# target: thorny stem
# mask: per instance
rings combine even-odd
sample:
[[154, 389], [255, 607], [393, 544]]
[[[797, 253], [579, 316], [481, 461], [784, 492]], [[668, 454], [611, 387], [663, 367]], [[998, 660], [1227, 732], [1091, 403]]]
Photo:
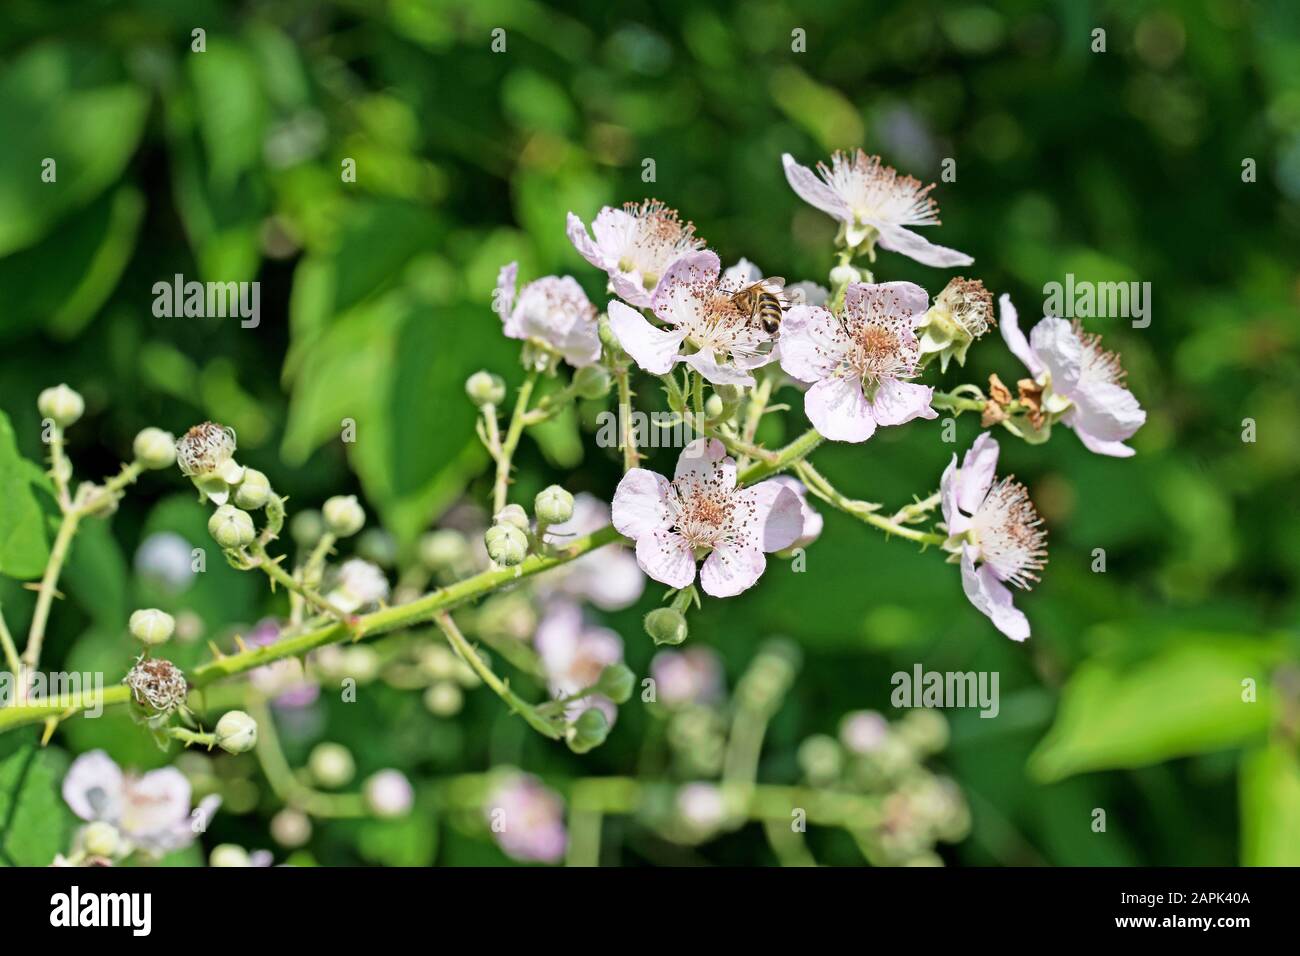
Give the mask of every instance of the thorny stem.
[[614, 373], [618, 394], [618, 407], [620, 438], [620, 446], [622, 450], [624, 473], [637, 467], [641, 458], [636, 446], [632, 404], [633, 395], [630, 385], [630, 372], [627, 366], [621, 366]]
[[[304, 633], [284, 638], [272, 644], [220, 657], [196, 668], [190, 676], [191, 687], [196, 690], [278, 660], [302, 656], [317, 648], [351, 639], [378, 635], [429, 622], [439, 613], [475, 600], [508, 585], [567, 563], [587, 553], [621, 539], [611, 524], [587, 536], [578, 538], [549, 555], [531, 555], [520, 565], [509, 568], [493, 568], [434, 591], [406, 604], [385, 608], [354, 618], [351, 629], [341, 624], [327, 624]], [[116, 685], [97, 694], [68, 694], [0, 709], [0, 732], [55, 717], [60, 719], [99, 705], [107, 707], [127, 704], [131, 691], [124, 685]]]
[[198, 745], [203, 746], [210, 750], [216, 745], [216, 737], [214, 733], [206, 733], [194, 731], [180, 727], [171, 727], [167, 732], [170, 737], [180, 741], [186, 745]]
[[943, 534], [920, 531], [900, 523], [894, 518], [886, 517], [877, 513], [881, 505], [865, 501], [850, 499], [836, 489], [808, 461], [800, 461], [793, 467], [810, 492], [829, 504], [867, 523], [884, 531], [924, 545], [941, 545], [946, 539]]
[[21, 664], [16, 646], [3, 615], [2, 609], [0, 609], [0, 645], [2, 645], [6, 663], [11, 673], [17, 678], [21, 673]]
[[530, 399], [540, 373], [535, 370], [529, 372], [519, 388], [515, 405], [505, 438], [500, 444], [496, 460], [496, 472], [493, 493], [493, 514], [500, 512], [506, 505], [512, 458], [521, 436]]
[[768, 453], [771, 458], [752, 465], [742, 471], [739, 478], [740, 485], [749, 485], [793, 466], [803, 459], [820, 445], [822, 438], [813, 428], [809, 430], [784, 447], [773, 453]]
[[963, 411], [983, 411], [987, 403], [981, 399], [967, 398], [951, 393], [935, 391], [932, 397], [932, 407], [938, 410], [951, 410], [959, 413]]
[[260, 542], [255, 542], [250, 548], [257, 566], [274, 582], [279, 584], [292, 594], [297, 594], [314, 607], [319, 610], [334, 617], [346, 625], [351, 621], [350, 616], [338, 608], [312, 588], [284, 571], [277, 560], [270, 557]]
[[540, 733], [551, 739], [560, 739], [564, 734], [559, 727], [538, 714], [533, 706], [513, 692], [490, 668], [460, 631], [448, 612], [442, 611], [434, 615], [434, 621], [458, 655], [473, 669], [476, 675], [531, 726]]

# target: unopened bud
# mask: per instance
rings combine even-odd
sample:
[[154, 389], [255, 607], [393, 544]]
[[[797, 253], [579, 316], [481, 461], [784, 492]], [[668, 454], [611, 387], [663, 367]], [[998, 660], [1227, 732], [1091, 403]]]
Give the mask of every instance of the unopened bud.
[[678, 645], [684, 642], [688, 635], [688, 626], [685, 616], [679, 611], [670, 607], [662, 607], [650, 611], [645, 618], [644, 625], [646, 632], [656, 644], [667, 645]]
[[414, 792], [409, 780], [399, 771], [391, 769], [380, 771], [368, 778], [363, 787], [363, 794], [365, 801], [371, 812], [380, 817], [400, 817], [409, 812], [413, 804]]
[[451, 529], [440, 529], [426, 533], [420, 540], [419, 547], [420, 560], [429, 570], [436, 571], [452, 570], [464, 562], [469, 552], [468, 543], [460, 533]]
[[227, 504], [217, 508], [209, 519], [208, 528], [211, 535], [223, 549], [232, 550], [244, 547], [251, 543], [255, 537], [254, 523], [250, 515], [246, 512]]
[[38, 396], [38, 410], [43, 417], [51, 419], [60, 428], [69, 427], [81, 417], [84, 411], [84, 400], [80, 394], [65, 384], [45, 389]]
[[460, 712], [463, 706], [463, 693], [456, 683], [443, 681], [433, 684], [426, 689], [423, 698], [424, 707], [431, 713], [440, 717], [450, 717]]
[[582, 712], [568, 729], [566, 736], [566, 741], [571, 751], [581, 754], [590, 751], [604, 742], [609, 732], [609, 722], [602, 710], [596, 707], [590, 707]]
[[506, 524], [515, 527], [524, 532], [528, 532], [530, 528], [530, 523], [526, 510], [519, 504], [508, 504], [496, 514], [493, 519], [495, 524]]
[[365, 512], [354, 495], [332, 497], [323, 504], [322, 513], [325, 526], [329, 532], [340, 538], [348, 537], [360, 531], [365, 521]]
[[209, 866], [214, 867], [233, 868], [252, 867], [251, 855], [242, 847], [234, 844], [222, 844], [215, 847], [211, 852], [209, 859]]
[[170, 433], [156, 427], [148, 427], [139, 432], [133, 441], [133, 455], [136, 462], [148, 469], [156, 470], [168, 468], [176, 462], [176, 444], [174, 436]]
[[264, 506], [270, 498], [271, 488], [267, 475], [257, 470], [246, 467], [241, 481], [235, 492], [234, 502], [238, 507], [248, 510], [255, 510]]
[[537, 495], [534, 502], [534, 512], [538, 522], [550, 525], [561, 524], [568, 521], [572, 518], [574, 509], [574, 500], [573, 495], [563, 488], [557, 485], [551, 485]]
[[466, 392], [471, 401], [477, 406], [490, 405], [500, 405], [506, 397], [506, 386], [504, 381], [501, 377], [483, 370], [472, 374], [466, 381]]
[[132, 613], [129, 620], [129, 630], [133, 637], [148, 646], [155, 646], [165, 643], [173, 634], [175, 627], [175, 621], [172, 615], [158, 609], [139, 609]]
[[598, 693], [608, 698], [616, 704], [623, 704], [630, 698], [635, 686], [635, 675], [625, 664], [617, 663], [605, 667], [602, 671], [595, 687]]
[[276, 813], [270, 822], [270, 831], [273, 839], [282, 846], [292, 849], [305, 845], [311, 839], [312, 829], [310, 818], [300, 811], [290, 808], [286, 808]]
[[610, 392], [612, 385], [612, 381], [609, 371], [599, 365], [589, 365], [578, 369], [573, 374], [572, 385], [574, 392], [579, 398], [591, 400], [602, 398]]
[[852, 283], [860, 282], [862, 277], [860, 272], [852, 266], [847, 264], [835, 266], [831, 271], [830, 280], [834, 286], [843, 286]]
[[489, 556], [493, 562], [500, 566], [507, 567], [518, 565], [526, 558], [528, 551], [528, 537], [517, 527], [511, 524], [496, 524], [486, 532], [484, 540]]
[[308, 759], [308, 769], [314, 779], [323, 787], [334, 788], [345, 786], [352, 780], [355, 773], [355, 762], [349, 750], [341, 744], [325, 742], [319, 744], [312, 749]]
[[217, 745], [227, 752], [233, 754], [240, 754], [248, 752], [253, 749], [257, 741], [258, 729], [256, 721], [244, 711], [232, 710], [224, 714], [219, 720], [214, 731]]
[[296, 543], [303, 548], [310, 548], [316, 545], [324, 532], [324, 523], [321, 513], [313, 508], [296, 513], [290, 522], [290, 533]]
[[122, 844], [117, 828], [110, 823], [103, 821], [96, 821], [88, 825], [83, 832], [82, 837], [83, 846], [88, 854], [95, 857], [110, 858], [115, 856]]

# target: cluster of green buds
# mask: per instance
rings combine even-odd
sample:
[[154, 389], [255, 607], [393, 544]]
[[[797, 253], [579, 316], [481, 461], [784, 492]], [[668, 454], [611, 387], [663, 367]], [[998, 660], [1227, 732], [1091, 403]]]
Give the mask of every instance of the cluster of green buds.
[[522, 563], [531, 551], [544, 552], [547, 530], [554, 526], [563, 524], [573, 519], [574, 499], [572, 494], [558, 485], [551, 485], [539, 492], [534, 499], [535, 528], [523, 506], [509, 503], [494, 516], [492, 525], [485, 534], [484, 541], [490, 559], [500, 567], [512, 567]]

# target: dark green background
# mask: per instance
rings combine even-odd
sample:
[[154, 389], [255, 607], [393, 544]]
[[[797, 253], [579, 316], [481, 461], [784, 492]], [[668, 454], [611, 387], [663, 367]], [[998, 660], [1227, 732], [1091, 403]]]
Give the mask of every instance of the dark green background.
[[[406, 546], [467, 488], [481, 501], [487, 493], [463, 379], [482, 366], [518, 380], [517, 362], [488, 305], [497, 267], [517, 257], [523, 278], [571, 272], [601, 304], [604, 279], [577, 257], [563, 235], [564, 214], [654, 195], [681, 210], [728, 263], [743, 255], [789, 280], [825, 279], [835, 225], [787, 189], [779, 154], [809, 162], [860, 144], [928, 183], [952, 156], [958, 179], [935, 190], [945, 225], [925, 235], [976, 257], [968, 273], [1011, 295], [1031, 322], [1049, 280], [1150, 281], [1154, 319], [1145, 331], [1111, 318], [1090, 324], [1124, 355], [1131, 386], [1150, 415], [1129, 461], [1092, 456], [1063, 428], [1041, 448], [1003, 439], [1003, 467], [1027, 482], [1051, 529], [1051, 562], [1038, 590], [1019, 599], [1035, 629], [1027, 646], [1013, 646], [963, 600], [955, 567], [834, 514], [801, 576], [779, 564], [745, 597], [705, 604], [690, 638], [716, 646], [737, 675], [762, 637], [783, 633], [805, 649], [805, 668], [772, 732], [766, 777], [789, 780], [796, 742], [861, 706], [887, 707], [890, 673], [911, 668], [1000, 671], [1003, 709], [997, 721], [959, 712], [946, 762], [973, 806], [973, 835], [947, 855], [960, 863], [1209, 864], [1300, 862], [1296, 594], [1300, 555], [1296, 252], [1300, 213], [1300, 11], [1294, 3], [586, 3], [474, 2], [305, 3], [8, 2], [0, 34], [0, 400], [28, 457], [40, 456], [36, 392], [62, 380], [84, 392], [88, 411], [69, 439], [82, 476], [110, 473], [144, 424], [180, 431], [207, 417], [235, 426], [244, 463], [263, 469], [300, 506], [355, 489]], [[331, 715], [330, 736], [352, 743], [364, 770], [394, 764], [421, 778], [503, 759], [564, 773], [629, 771], [644, 721], [632, 704], [604, 749], [579, 760], [527, 736], [483, 693], [452, 723], [426, 716], [414, 696], [388, 694]], [[147, 530], [174, 526], [200, 537], [204, 515], [174, 473], [147, 476], [111, 524], [80, 539], [49, 641], [49, 662], [115, 661], [127, 651], [122, 622], [141, 597], [127, 577], [129, 555]], [[817, 453], [818, 464], [848, 493], [898, 506], [933, 489], [954, 448], [925, 422]], [[518, 501], [553, 479], [609, 496], [619, 463], [569, 424], [522, 445]], [[179, 272], [188, 278], [262, 281], [262, 323], [153, 317], [151, 286]], [[262, 613], [257, 583], [218, 567], [183, 598], [217, 631]], [[1020, 367], [992, 335], [946, 383], [1019, 377]], [[770, 862], [757, 827], [700, 850], [715, 862]], [[876, 277], [913, 279], [937, 294], [948, 275], [883, 253]], [[614, 617], [639, 672], [652, 653], [634, 610]], [[264, 846], [258, 817], [219, 820], [220, 836]], [[31, 595], [6, 582], [1, 593], [13, 631], [23, 632]], [[483, 843], [450, 839], [440, 861], [499, 860]], [[327, 863], [358, 859], [345, 827], [315, 847]], [[797, 411], [761, 436], [774, 443], [802, 428], [797, 392], [785, 391]], [[831, 863], [857, 859], [833, 834], [814, 846]], [[102, 743], [108, 722], [64, 740], [73, 751]], [[58, 185], [39, 182], [45, 156], [58, 158]], [[337, 441], [342, 417], [357, 420], [357, 444]], [[1259, 702], [1240, 702], [1241, 679], [1259, 682]], [[207, 29], [207, 53], [190, 53], [192, 28]], [[357, 183], [340, 182], [342, 158], [357, 160]], [[1089, 52], [1094, 27], [1107, 31], [1106, 53]], [[1091, 832], [1093, 808], [1107, 810], [1107, 833]], [[791, 53], [792, 29], [806, 30], [807, 52]], [[507, 52], [490, 52], [494, 28], [506, 30]], [[642, 159], [655, 159], [657, 182], [641, 182]], [[1094, 548], [1106, 550], [1106, 573], [1091, 571]], [[117, 741], [122, 758], [159, 759]], [[1244, 158], [1257, 163], [1257, 182], [1242, 182]], [[977, 432], [963, 416], [957, 449]], [[644, 860], [630, 839], [623, 862]]]

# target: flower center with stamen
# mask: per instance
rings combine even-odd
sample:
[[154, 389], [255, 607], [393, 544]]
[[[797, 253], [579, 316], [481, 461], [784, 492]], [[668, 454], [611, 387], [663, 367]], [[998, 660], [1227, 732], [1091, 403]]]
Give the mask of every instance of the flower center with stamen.
[[981, 559], [992, 567], [999, 578], [1018, 587], [1028, 589], [1038, 580], [1038, 572], [1045, 566], [1047, 558], [1046, 543], [1047, 534], [1024, 486], [1008, 476], [995, 484], [977, 510], [972, 520], [974, 539], [979, 548]]
[[638, 204], [629, 202], [622, 209], [635, 220], [626, 233], [624, 249], [619, 262], [619, 269], [623, 272], [640, 271], [645, 289], [653, 288], [668, 266], [683, 254], [705, 248], [704, 240], [695, 236], [693, 223], [681, 221], [676, 211], [667, 207], [660, 201], [651, 199]]
[[1082, 346], [1080, 380], [1099, 381], [1123, 386], [1127, 372], [1123, 369], [1119, 353], [1105, 350], [1101, 345], [1101, 338], [1099, 334], [1085, 332], [1079, 320], [1073, 320], [1072, 327]]
[[687, 477], [674, 484], [675, 495], [668, 502], [673, 515], [673, 530], [682, 535], [693, 549], [710, 549], [727, 540], [735, 530], [733, 520], [736, 516], [737, 497], [732, 491], [723, 487], [721, 475], [715, 474], [701, 480], [693, 477]]
[[874, 318], [867, 321], [854, 324], [847, 329], [851, 342], [845, 361], [846, 366], [869, 385], [874, 385], [885, 379], [907, 378], [915, 374], [916, 348], [906, 346], [902, 339], [903, 319]]
[[872, 220], [904, 225], [939, 225], [938, 206], [928, 195], [934, 185], [924, 186], [912, 176], [900, 176], [893, 167], [884, 166], [878, 156], [867, 156], [861, 149], [851, 156], [842, 152], [833, 153], [831, 168], [819, 163], [818, 171], [825, 182], [847, 205], [860, 225]]

